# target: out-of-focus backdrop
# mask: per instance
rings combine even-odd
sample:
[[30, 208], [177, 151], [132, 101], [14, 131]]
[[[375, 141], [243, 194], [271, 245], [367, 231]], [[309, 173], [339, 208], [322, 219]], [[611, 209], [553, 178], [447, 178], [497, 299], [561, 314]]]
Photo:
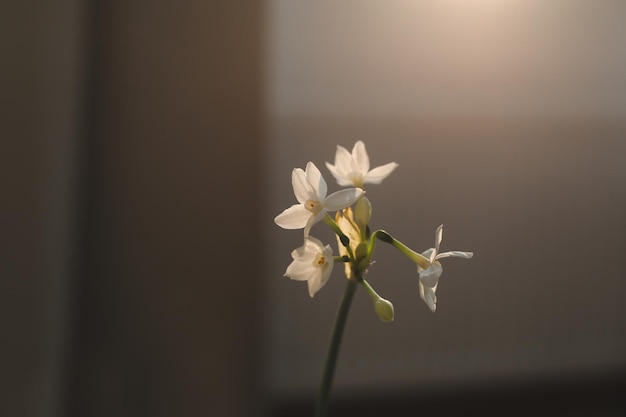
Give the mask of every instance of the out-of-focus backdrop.
[[[336, 376], [330, 415], [454, 415], [477, 412], [490, 416], [624, 416], [621, 386], [626, 382], [625, 277], [622, 262], [626, 238], [626, 4], [619, 1], [560, 1], [482, 0], [309, 2], [285, 0], [214, 2], [176, 1], [137, 2], [64, 0], [54, 5], [13, 4], [0, 14], [2, 57], [2, 138], [1, 271], [0, 415], [39, 416], [280, 416], [310, 415], [344, 278], [340, 267], [313, 300], [303, 284], [282, 277], [293, 249], [301, 244], [302, 232], [279, 229], [271, 220], [292, 203], [291, 170], [313, 160], [323, 172], [331, 191], [339, 189], [323, 162], [333, 161], [337, 144], [349, 148], [358, 140], [365, 141], [373, 166], [395, 161], [400, 165], [382, 184], [366, 187], [373, 207], [372, 228], [384, 228], [417, 251], [432, 247], [435, 228], [444, 223], [443, 250], [474, 251], [474, 259], [446, 259], [438, 291], [438, 310], [433, 315], [419, 297], [415, 265], [381, 242], [368, 278], [376, 290], [395, 304], [396, 321], [382, 324], [364, 291], [357, 292], [349, 317]], [[334, 236], [320, 223], [311, 233], [334, 246]]]

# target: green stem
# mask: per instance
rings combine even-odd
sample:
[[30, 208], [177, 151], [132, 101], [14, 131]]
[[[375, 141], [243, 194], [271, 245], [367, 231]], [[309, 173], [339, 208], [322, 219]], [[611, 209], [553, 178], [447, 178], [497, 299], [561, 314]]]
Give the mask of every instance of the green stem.
[[386, 243], [389, 243], [414, 262], [420, 266], [425, 269], [430, 265], [429, 259], [418, 253], [409, 248], [401, 242], [393, 237], [383, 230], [376, 230], [372, 235], [370, 243], [368, 248], [368, 252], [370, 256], [374, 249], [375, 243], [376, 238]]
[[315, 412], [315, 417], [327, 417], [329, 399], [332, 385], [333, 378], [343, 333], [350, 307], [357, 285], [357, 281], [353, 279], [349, 279], [337, 314], [324, 368]]
[[362, 285], [366, 290], [374, 302], [382, 298], [379, 295], [364, 278], [360, 283], [362, 284]]

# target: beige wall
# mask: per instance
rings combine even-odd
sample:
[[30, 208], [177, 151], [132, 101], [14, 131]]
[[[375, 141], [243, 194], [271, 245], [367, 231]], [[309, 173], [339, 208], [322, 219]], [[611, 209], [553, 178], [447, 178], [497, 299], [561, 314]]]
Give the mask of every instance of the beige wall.
[[[268, 375], [277, 396], [315, 391], [343, 282], [342, 271], [335, 271], [327, 287], [311, 301], [302, 285], [282, 277], [292, 250], [300, 244], [301, 232], [281, 230], [269, 220], [294, 201], [290, 183], [290, 170], [313, 160], [325, 175], [331, 191], [339, 188], [323, 165], [333, 160], [336, 144], [351, 148], [357, 139], [366, 142], [373, 166], [396, 160], [401, 165], [382, 185], [367, 187], [374, 208], [373, 227], [385, 229], [419, 251], [432, 247], [434, 228], [444, 223], [444, 249], [474, 250], [474, 260], [448, 259], [439, 289], [438, 311], [433, 315], [419, 298], [415, 267], [398, 253], [380, 245], [368, 280], [396, 306], [396, 322], [384, 325], [375, 316], [365, 292], [357, 292], [338, 369], [337, 387], [340, 392], [422, 390], [429, 386], [506, 382], [606, 375], [626, 369], [623, 297], [626, 293], [621, 253], [626, 249], [626, 107], [625, 4], [618, 2], [491, 2], [308, 2], [272, 1], [269, 11], [267, 79], [270, 136], [267, 165], [270, 195], [267, 214], [269, 308]], [[312, 233], [334, 246], [332, 236], [319, 224]]]

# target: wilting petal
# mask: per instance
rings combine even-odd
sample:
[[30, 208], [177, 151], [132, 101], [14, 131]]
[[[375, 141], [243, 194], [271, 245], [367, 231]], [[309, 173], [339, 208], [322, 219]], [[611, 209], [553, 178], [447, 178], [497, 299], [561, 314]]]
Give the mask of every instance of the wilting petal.
[[419, 277], [419, 281], [424, 285], [428, 287], [432, 287], [436, 286], [441, 275], [443, 271], [441, 266], [436, 263], [430, 265], [427, 269], [419, 270], [422, 269], [418, 267]]
[[433, 312], [436, 310], [436, 302], [437, 298], [435, 294], [439, 279], [443, 271], [441, 264], [437, 260], [442, 258], [453, 257], [472, 258], [473, 252], [451, 251], [442, 253], [438, 253], [442, 239], [443, 225], [440, 225], [437, 229], [435, 235], [435, 248], [431, 248], [421, 254], [429, 258], [431, 263], [428, 267], [424, 269], [418, 265], [420, 292], [421, 297]]
[[292, 172], [292, 184], [294, 192], [296, 198], [299, 203], [303, 204], [309, 199], [316, 199], [317, 197], [313, 194], [310, 186], [307, 181], [305, 172], [300, 168], [295, 168]]
[[399, 164], [392, 162], [387, 164], [377, 167], [368, 172], [364, 176], [363, 183], [375, 184], [379, 184], [397, 168]]
[[319, 170], [314, 163], [308, 162], [306, 166], [306, 172], [305, 170], [307, 180], [315, 194], [315, 198], [312, 199], [320, 201], [326, 197], [327, 191], [327, 185]]
[[447, 252], [441, 253], [436, 256], [436, 259], [439, 259], [449, 257], [457, 257], [464, 258], [468, 259], [473, 257], [473, 252], [453, 251], [449, 251]]
[[423, 256], [429, 260], [429, 262], [432, 262], [431, 257], [434, 251], [434, 248], [430, 248], [428, 249], [422, 253], [422, 257]]
[[436, 294], [436, 286], [430, 287], [424, 286], [420, 281], [419, 286], [420, 296], [425, 302], [428, 306], [431, 311], [434, 312], [436, 311], [436, 303], [437, 299]]
[[328, 196], [322, 203], [325, 209], [329, 211], [334, 211], [341, 210], [353, 204], [365, 193], [363, 189], [357, 188], [351, 188], [338, 191]]
[[366, 150], [365, 146], [363, 142], [359, 140], [355, 144], [353, 148], [351, 156], [354, 161], [356, 161], [356, 165], [360, 173], [367, 173], [369, 169], [370, 165], [369, 157]]
[[433, 262], [439, 252], [440, 244], [442, 240], [443, 226], [444, 225], [440, 225], [436, 230], [435, 243], [435, 255], [433, 259], [431, 259], [431, 262]]
[[313, 214], [309, 211], [301, 204], [297, 204], [286, 209], [273, 220], [279, 226], [285, 229], [298, 229], [303, 228], [306, 226], [309, 219]]

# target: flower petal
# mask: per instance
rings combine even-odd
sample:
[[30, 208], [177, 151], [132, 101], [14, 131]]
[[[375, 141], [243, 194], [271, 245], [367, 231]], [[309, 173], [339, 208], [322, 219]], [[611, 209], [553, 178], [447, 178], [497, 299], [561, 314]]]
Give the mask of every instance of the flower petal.
[[288, 266], [284, 275], [294, 280], [301, 281], [307, 281], [313, 278], [316, 273], [318, 268], [315, 268], [311, 261], [307, 262], [300, 260], [295, 260]]
[[380, 184], [382, 181], [384, 179], [392, 173], [399, 165], [395, 161], [387, 164], [377, 167], [366, 173], [363, 180], [364, 183], [375, 184]]
[[312, 217], [312, 213], [305, 208], [302, 204], [296, 204], [285, 210], [274, 219], [274, 222], [279, 226], [285, 229], [297, 229], [304, 228], [307, 224], [309, 217]]
[[422, 257], [423, 256], [428, 259], [431, 263], [435, 260], [430, 258], [435, 258], [431, 255], [434, 253], [435, 249], [434, 248], [430, 248], [428, 249], [422, 253]]
[[424, 285], [428, 287], [432, 287], [436, 286], [441, 275], [443, 271], [442, 267], [437, 264], [431, 264], [427, 269], [419, 271], [419, 281]]
[[314, 163], [308, 162], [306, 166], [306, 172], [305, 170], [307, 180], [312, 189], [315, 194], [314, 200], [321, 201], [326, 197], [327, 191], [327, 185], [319, 170]]
[[365, 146], [363, 142], [359, 140], [355, 144], [352, 151], [352, 157], [355, 162], [359, 172], [362, 174], [364, 174], [368, 172], [370, 165], [369, 157], [366, 150]]
[[326, 166], [340, 186], [352, 186], [354, 185], [352, 181], [345, 172], [338, 167], [330, 164], [331, 163], [326, 162]]
[[340, 169], [334, 165], [330, 164], [329, 162], [325, 162], [325, 164], [327, 168], [331, 173], [335, 179], [339, 180], [342, 176]]
[[[327, 265], [332, 258], [332, 250], [329, 245], [323, 246], [322, 242], [313, 237], [306, 237], [302, 246], [294, 250], [291, 254], [293, 261], [288, 267], [284, 275], [289, 277], [294, 280], [307, 281], [318, 279], [318, 275], [327, 272], [325, 271], [319, 272], [323, 267]], [[324, 264], [320, 267], [314, 262], [321, 254], [324, 258]], [[327, 281], [328, 276], [324, 277]]]
[[308, 289], [309, 294], [312, 299], [316, 293], [317, 292], [321, 289], [324, 284], [323, 282], [322, 284], [322, 269], [320, 268], [316, 268], [315, 274], [307, 281]]
[[330, 261], [325, 264], [321, 267], [317, 268], [316, 274], [308, 282], [308, 288], [310, 297], [314, 297], [315, 294], [326, 284], [329, 279], [333, 266], [334, 262]]
[[316, 238], [311, 236], [306, 238], [304, 242], [304, 247], [307, 252], [314, 258], [320, 253], [326, 256], [325, 250], [330, 248], [330, 256], [332, 256], [332, 250], [329, 245], [324, 246], [320, 240]]
[[443, 224], [436, 229], [435, 244], [435, 250], [434, 257], [432, 253], [431, 256], [433, 257], [430, 262], [433, 262], [439, 252], [440, 244], [442, 240], [443, 226]]
[[432, 287], [425, 287], [420, 281], [419, 288], [420, 292], [420, 296], [425, 302], [428, 306], [431, 311], [434, 312], [436, 311], [436, 303], [437, 299], [436, 294], [436, 286]]
[[306, 179], [306, 175], [304, 171], [300, 168], [295, 168], [292, 172], [292, 184], [294, 192], [296, 198], [299, 203], [303, 204], [309, 199], [316, 198], [316, 196], [312, 194], [311, 188]]
[[327, 212], [327, 211], [324, 207], [321, 211], [316, 214], [313, 215], [312, 213], [305, 226], [304, 227], [304, 237], [308, 239], [310, 230], [314, 224], [318, 223], [319, 221], [323, 219]]
[[325, 209], [329, 211], [341, 210], [354, 204], [365, 192], [365, 191], [359, 188], [351, 188], [338, 191], [328, 196], [322, 203]]
[[351, 154], [347, 149], [343, 147], [338, 145], [337, 148], [335, 158], [335, 166], [344, 177], [351, 169], [350, 167], [351, 165]]
[[453, 251], [449, 251], [447, 252], [441, 253], [436, 256], [436, 259], [439, 259], [449, 257], [457, 257], [464, 258], [468, 259], [473, 257], [473, 252]]

